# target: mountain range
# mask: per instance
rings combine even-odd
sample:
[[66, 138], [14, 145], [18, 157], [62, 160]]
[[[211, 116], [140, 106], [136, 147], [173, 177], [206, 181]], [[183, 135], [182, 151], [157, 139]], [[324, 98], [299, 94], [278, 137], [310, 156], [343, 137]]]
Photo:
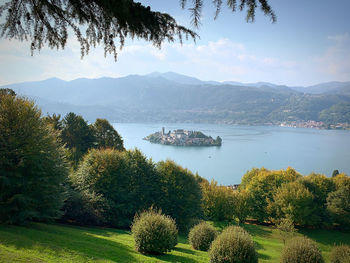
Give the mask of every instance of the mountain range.
[[34, 100], [44, 113], [57, 113], [64, 115], [71, 111], [83, 115], [88, 121], [93, 121], [97, 118], [106, 118], [113, 122], [203, 122], [207, 123], [272, 124], [285, 121], [305, 121], [309, 120], [322, 121], [331, 124], [341, 122], [350, 122], [350, 82], [331, 82], [305, 87], [292, 87], [264, 82], [251, 83], [206, 81], [172, 72], [162, 73], [155, 72], [147, 75], [130, 75], [125, 77], [90, 79], [83, 78], [70, 81], [53, 78], [41, 81], [17, 83], [0, 87], [13, 89], [16, 93]]

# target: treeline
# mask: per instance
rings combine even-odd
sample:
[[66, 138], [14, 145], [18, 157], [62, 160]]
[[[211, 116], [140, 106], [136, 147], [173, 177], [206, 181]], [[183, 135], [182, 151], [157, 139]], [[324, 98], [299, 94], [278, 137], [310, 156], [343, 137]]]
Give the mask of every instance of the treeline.
[[12, 90], [1, 90], [0, 95], [0, 223], [21, 224], [31, 221], [41, 221], [56, 220], [83, 225], [101, 225], [117, 227], [129, 227], [136, 213], [147, 209], [152, 206], [158, 208], [175, 219], [179, 228], [184, 231], [196, 218], [202, 218], [200, 177], [181, 167], [170, 160], [156, 163], [146, 157], [138, 150], [125, 150], [121, 137], [107, 120], [97, 119], [95, 123], [90, 125], [80, 116], [69, 112], [63, 119], [58, 115], [43, 117], [40, 110], [31, 101], [17, 96]]
[[350, 177], [343, 173], [335, 172], [331, 178], [325, 176], [325, 175], [313, 173], [307, 176], [303, 176], [290, 167], [285, 170], [270, 171], [264, 168], [259, 169], [253, 169], [249, 171], [243, 176], [241, 184], [237, 191], [225, 186], [218, 186], [215, 181], [203, 183], [202, 187], [204, 215], [213, 220], [236, 220], [243, 222], [248, 219], [253, 219], [260, 223], [267, 222], [279, 223], [284, 219], [289, 219], [296, 225], [304, 227], [334, 227], [349, 228], [350, 224]]
[[210, 182], [169, 160], [156, 163], [146, 157], [138, 150], [125, 150], [122, 138], [107, 120], [97, 119], [94, 124], [89, 124], [80, 116], [70, 112], [63, 118], [57, 115], [43, 117], [40, 110], [30, 100], [16, 96], [12, 90], [0, 90], [0, 223], [21, 224], [31, 221], [59, 220], [64, 222], [82, 225], [99, 225], [128, 228], [136, 214], [149, 208], [161, 209], [163, 213], [174, 218], [179, 229], [186, 231], [200, 219], [223, 220], [237, 220], [242, 223], [249, 218], [261, 222], [270, 221], [278, 223], [282, 218], [289, 218], [295, 225], [314, 227], [336, 226], [349, 227], [350, 209], [350, 178], [344, 174], [338, 174], [331, 178], [317, 174], [302, 176], [290, 167], [284, 171], [270, 171], [266, 169], [253, 169], [243, 176], [241, 186], [236, 190]]

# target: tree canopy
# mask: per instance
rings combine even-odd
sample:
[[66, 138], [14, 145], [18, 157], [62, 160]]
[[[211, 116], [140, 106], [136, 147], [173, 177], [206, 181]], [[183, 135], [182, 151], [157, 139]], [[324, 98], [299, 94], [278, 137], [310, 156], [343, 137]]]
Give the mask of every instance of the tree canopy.
[[[5, 22], [0, 24], [0, 36], [4, 38], [30, 41], [30, 46], [32, 53], [46, 45], [52, 49], [64, 49], [67, 43], [68, 36], [72, 31], [80, 44], [82, 57], [88, 53], [91, 46], [94, 47], [99, 44], [103, 44], [105, 53], [113, 54], [117, 60], [117, 47], [122, 48], [127, 37], [143, 39], [158, 47], [165, 41], [173, 42], [176, 38], [182, 43], [183, 37], [195, 39], [199, 37], [195, 31], [178, 24], [174, 18], [168, 14], [151, 10], [151, 7], [129, 0], [117, 0], [113, 1], [103, 0], [9, 0], [0, 6], [0, 18]], [[246, 21], [254, 22], [256, 9], [260, 8], [264, 14], [270, 17], [272, 21], [276, 21], [276, 17], [267, 0], [227, 0], [227, 7], [234, 12], [247, 10]], [[191, 13], [193, 27], [199, 27], [204, 0], [180, 0], [180, 4], [183, 9], [188, 8]], [[212, 2], [216, 11], [214, 19], [218, 16], [223, 4], [223, 0], [213, 0]]]
[[14, 96], [11, 93], [7, 94], [0, 94], [0, 223], [22, 224], [32, 220], [42, 221], [57, 218], [60, 214], [60, 209], [63, 203], [63, 183], [66, 179], [68, 174], [68, 168], [65, 160], [64, 151], [57, 134], [52, 128], [48, 126], [41, 116], [41, 112], [33, 103], [24, 98]]

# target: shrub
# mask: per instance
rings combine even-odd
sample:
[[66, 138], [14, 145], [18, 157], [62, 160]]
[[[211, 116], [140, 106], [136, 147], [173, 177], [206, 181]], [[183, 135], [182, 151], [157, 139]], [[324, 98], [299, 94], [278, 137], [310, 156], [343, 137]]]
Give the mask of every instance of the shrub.
[[208, 250], [211, 244], [216, 237], [217, 235], [217, 231], [212, 226], [205, 222], [203, 222], [193, 227], [189, 233], [189, 241], [193, 248], [197, 250], [206, 251]]
[[316, 245], [313, 241], [305, 237], [297, 237], [290, 240], [284, 248], [282, 252], [282, 256], [281, 261], [283, 263], [296, 263], [294, 262], [303, 263], [323, 263], [324, 261], [320, 251]]
[[209, 251], [210, 261], [213, 263], [249, 263], [257, 263], [258, 261], [257, 254], [255, 250], [254, 244], [249, 234], [245, 230], [240, 227], [234, 226], [230, 226], [223, 231], [213, 242]]
[[277, 228], [283, 240], [284, 245], [286, 241], [286, 240], [291, 237], [292, 237], [295, 232], [297, 232], [297, 230], [294, 226], [294, 225], [293, 221], [289, 218], [283, 218], [277, 225], [276, 223], [276, 228]]
[[160, 211], [156, 211], [152, 209], [144, 212], [139, 215], [136, 215], [131, 228], [132, 233], [134, 237], [136, 250], [142, 253], [159, 254], [170, 251], [176, 246], [177, 242], [177, 235], [178, 233], [175, 222], [173, 219], [168, 216], [163, 215]]
[[350, 246], [346, 245], [339, 245], [341, 246], [337, 246], [333, 247], [331, 254], [331, 263], [350, 263]]

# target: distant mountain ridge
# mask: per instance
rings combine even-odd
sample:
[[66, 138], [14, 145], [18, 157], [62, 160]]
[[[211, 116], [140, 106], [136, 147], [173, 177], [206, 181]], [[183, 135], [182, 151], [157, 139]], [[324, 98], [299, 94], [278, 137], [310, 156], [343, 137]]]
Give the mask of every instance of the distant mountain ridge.
[[[324, 83], [308, 87], [291, 87], [263, 82], [251, 83], [203, 81], [196, 78], [172, 72], [162, 73], [155, 72], [147, 75], [130, 75], [118, 78], [105, 77], [97, 79], [89, 79], [83, 78], [67, 81], [54, 78], [41, 81], [20, 83], [3, 86], [1, 88], [11, 88], [21, 95], [34, 99], [43, 110], [43, 113], [58, 113], [65, 114], [70, 111], [81, 114], [92, 121], [98, 117], [108, 118], [112, 121], [149, 122], [209, 122], [255, 124], [274, 123], [284, 121], [296, 121], [311, 120], [333, 122], [341, 120], [345, 122], [350, 122], [344, 109], [348, 109], [350, 101], [350, 82], [336, 82]], [[333, 117], [327, 116], [327, 109]]]

